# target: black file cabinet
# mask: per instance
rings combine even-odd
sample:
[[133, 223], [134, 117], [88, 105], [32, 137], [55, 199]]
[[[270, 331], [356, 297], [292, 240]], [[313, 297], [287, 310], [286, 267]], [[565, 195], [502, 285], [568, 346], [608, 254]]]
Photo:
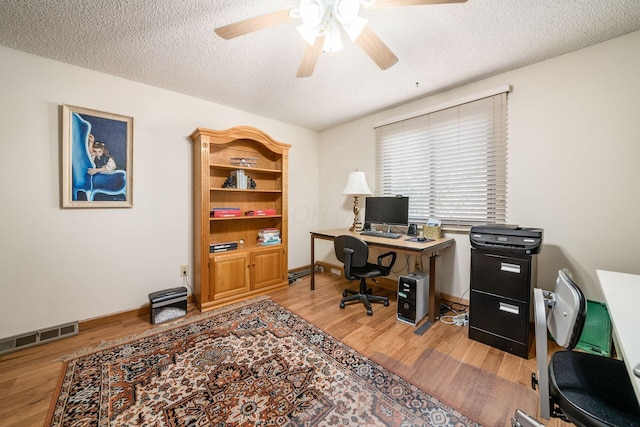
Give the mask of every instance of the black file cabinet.
[[469, 326], [469, 338], [527, 359], [529, 354], [530, 306], [532, 288], [536, 285], [537, 255], [516, 254], [504, 251], [472, 248], [471, 253]]

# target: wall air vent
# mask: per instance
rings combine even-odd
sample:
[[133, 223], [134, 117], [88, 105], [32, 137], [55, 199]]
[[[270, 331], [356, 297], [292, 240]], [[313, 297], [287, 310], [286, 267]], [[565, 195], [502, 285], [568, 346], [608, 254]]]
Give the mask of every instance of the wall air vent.
[[0, 355], [38, 345], [68, 337], [79, 334], [79, 325], [78, 320], [74, 322], [43, 329], [6, 338], [0, 340]]

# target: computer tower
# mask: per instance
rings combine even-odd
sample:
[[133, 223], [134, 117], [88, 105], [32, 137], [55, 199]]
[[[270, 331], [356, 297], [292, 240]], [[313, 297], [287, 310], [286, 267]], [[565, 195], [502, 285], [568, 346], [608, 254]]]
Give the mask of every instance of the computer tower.
[[428, 273], [413, 273], [408, 275], [399, 277], [398, 281], [397, 304], [397, 319], [415, 326], [428, 314], [429, 281], [429, 277]]

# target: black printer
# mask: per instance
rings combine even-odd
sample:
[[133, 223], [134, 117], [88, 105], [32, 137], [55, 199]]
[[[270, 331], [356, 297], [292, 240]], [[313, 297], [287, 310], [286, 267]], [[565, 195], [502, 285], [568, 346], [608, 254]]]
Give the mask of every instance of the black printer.
[[496, 251], [504, 251], [522, 254], [539, 254], [542, 248], [543, 236], [543, 229], [537, 228], [529, 228], [506, 224], [486, 224], [472, 227], [470, 231], [470, 240], [471, 246], [475, 248]]

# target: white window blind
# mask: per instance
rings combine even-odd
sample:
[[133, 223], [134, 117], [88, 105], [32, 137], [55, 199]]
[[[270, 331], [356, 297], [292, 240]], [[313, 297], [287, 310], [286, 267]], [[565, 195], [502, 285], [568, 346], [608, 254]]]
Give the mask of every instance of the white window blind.
[[376, 196], [404, 195], [410, 198], [410, 221], [420, 223], [431, 217], [439, 218], [443, 225], [460, 226], [470, 226], [483, 223], [504, 223], [506, 215], [507, 127], [507, 92], [498, 94], [397, 122], [376, 127]]

